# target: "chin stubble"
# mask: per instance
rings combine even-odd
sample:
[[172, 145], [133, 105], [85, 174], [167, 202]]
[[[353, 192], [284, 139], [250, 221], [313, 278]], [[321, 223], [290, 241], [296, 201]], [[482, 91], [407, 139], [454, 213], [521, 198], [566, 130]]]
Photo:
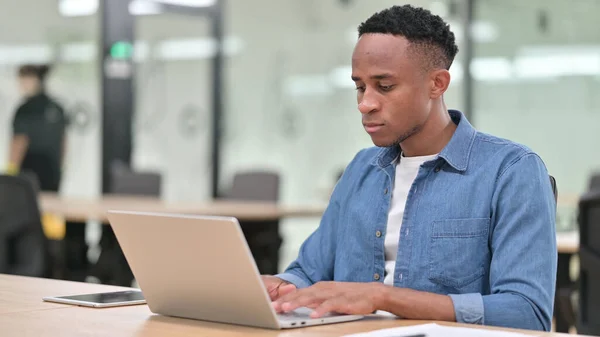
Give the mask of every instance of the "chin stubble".
[[418, 124], [408, 131], [398, 137], [397, 140], [390, 144], [385, 147], [394, 146], [398, 146], [404, 141], [417, 133], [422, 129], [422, 125]]

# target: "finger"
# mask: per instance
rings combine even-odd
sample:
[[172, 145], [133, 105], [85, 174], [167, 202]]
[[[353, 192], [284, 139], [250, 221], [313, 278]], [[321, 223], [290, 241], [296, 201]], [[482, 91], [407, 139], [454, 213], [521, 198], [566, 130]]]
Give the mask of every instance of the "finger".
[[270, 298], [272, 302], [277, 300], [279, 298], [295, 291], [296, 290], [296, 286], [292, 284], [283, 283], [276, 286], [271, 287], [268, 292]]
[[293, 293], [297, 290], [296, 286], [292, 284], [288, 284], [281, 287], [277, 290], [277, 293], [271, 296], [273, 307], [274, 308], [276, 312], [281, 312], [283, 311], [281, 307], [281, 302], [277, 300], [285, 296], [289, 295]]
[[307, 292], [290, 300], [282, 301], [281, 307], [285, 312], [289, 312], [301, 307], [315, 307], [319, 305], [328, 298], [326, 293], [318, 292]]
[[283, 311], [281, 307], [281, 304], [278, 303], [274, 301], [275, 302], [271, 302], [271, 304], [276, 313], [282, 313]]
[[[295, 291], [288, 292], [279, 296], [276, 300], [275, 303], [280, 306], [284, 303], [293, 301], [300, 296], [308, 292], [310, 288], [302, 288], [304, 289], [299, 289]], [[286, 289], [283, 290], [286, 291]]]
[[278, 290], [278, 297], [282, 297], [292, 293], [297, 290], [296, 286], [293, 284], [285, 284], [287, 285], [282, 285]]
[[328, 287], [326, 282], [321, 282], [313, 285], [307, 288], [297, 289], [297, 291], [288, 291], [288, 289], [283, 289], [286, 293], [280, 296], [278, 300], [279, 303], [295, 301], [298, 297], [307, 296], [314, 294], [318, 297], [321, 295], [327, 294], [327, 298], [331, 297], [338, 293], [335, 289]]
[[278, 291], [278, 289], [281, 285], [281, 283], [279, 282], [273, 282], [272, 280], [268, 279], [263, 279], [263, 282], [268, 294], [272, 301], [276, 299]]
[[[276, 304], [276, 302], [272, 302], [272, 305], [276, 312], [279, 313], [280, 313], [285, 311], [281, 308], [281, 304]], [[310, 309], [314, 309], [318, 307], [320, 304], [320, 302], [316, 302], [303, 306]], [[294, 308], [293, 310], [295, 310]]]
[[286, 308], [281, 309], [284, 311], [291, 311], [303, 306], [312, 307], [316, 307], [323, 301], [336, 295], [336, 292], [324, 283], [318, 283], [307, 288], [300, 289], [287, 294], [277, 299], [275, 307], [280, 308], [286, 303]]
[[269, 296], [271, 301], [275, 301], [278, 297], [278, 291], [277, 287], [272, 287], [267, 289], [268, 293]]
[[279, 290], [278, 289], [276, 294], [271, 295], [272, 303], [272, 305], [274, 309], [277, 313], [279, 313], [283, 312], [283, 308], [282, 310], [281, 305], [282, 303], [278, 300], [285, 296], [287, 296], [297, 291], [297, 290], [296, 286], [292, 284], [282, 286]]
[[354, 301], [350, 301], [347, 297], [338, 297], [327, 300], [323, 302], [310, 314], [311, 318], [319, 318], [327, 314], [331, 313], [348, 314], [352, 314], [358, 312], [360, 306], [359, 302]]

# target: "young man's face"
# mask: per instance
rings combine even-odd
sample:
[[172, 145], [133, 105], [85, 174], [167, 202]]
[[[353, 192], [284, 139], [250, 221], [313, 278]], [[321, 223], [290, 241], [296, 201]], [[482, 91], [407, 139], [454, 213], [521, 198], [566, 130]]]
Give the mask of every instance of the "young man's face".
[[18, 76], [18, 85], [20, 94], [25, 97], [29, 97], [35, 95], [40, 89], [40, 81], [37, 77], [29, 75], [23, 76]]
[[431, 106], [431, 82], [420, 61], [409, 51], [410, 43], [406, 38], [389, 34], [364, 34], [359, 38], [352, 57], [352, 77], [355, 82], [357, 89], [358, 108], [362, 115], [362, 121], [374, 144], [383, 147], [398, 144], [409, 137], [419, 132], [422, 126], [428, 118]]

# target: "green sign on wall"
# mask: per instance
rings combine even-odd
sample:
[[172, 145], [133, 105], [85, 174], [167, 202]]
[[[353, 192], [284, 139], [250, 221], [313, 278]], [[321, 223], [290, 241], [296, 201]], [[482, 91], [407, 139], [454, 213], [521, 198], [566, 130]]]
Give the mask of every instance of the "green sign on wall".
[[133, 54], [133, 46], [131, 43], [124, 41], [118, 41], [113, 44], [110, 49], [110, 54], [111, 58], [116, 59], [131, 59]]

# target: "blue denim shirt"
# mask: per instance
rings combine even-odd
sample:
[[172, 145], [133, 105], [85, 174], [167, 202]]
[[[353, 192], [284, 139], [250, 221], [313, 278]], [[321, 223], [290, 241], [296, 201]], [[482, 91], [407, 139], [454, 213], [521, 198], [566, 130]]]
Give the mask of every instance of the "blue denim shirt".
[[[436, 159], [422, 164], [409, 192], [402, 224], [395, 268], [394, 286], [447, 295], [451, 297], [458, 322], [550, 331], [554, 299], [557, 257], [555, 226], [556, 206], [547, 170], [539, 156], [524, 146], [476, 131], [459, 111], [449, 110], [457, 128], [452, 138]], [[399, 154], [399, 147], [381, 148], [373, 147], [360, 151], [348, 166], [334, 190], [319, 227], [302, 245], [297, 259], [279, 277], [303, 288], [320, 281], [383, 282], [385, 270], [384, 244], [387, 219], [395, 177], [395, 162]]]

